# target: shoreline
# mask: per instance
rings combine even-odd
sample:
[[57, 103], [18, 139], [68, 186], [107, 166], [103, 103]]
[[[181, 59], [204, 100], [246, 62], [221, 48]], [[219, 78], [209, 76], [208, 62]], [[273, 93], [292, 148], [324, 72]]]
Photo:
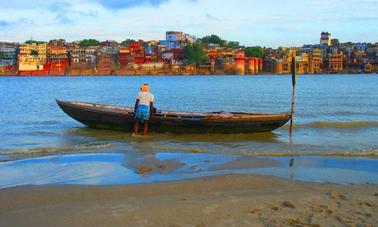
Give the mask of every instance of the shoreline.
[[361, 224], [363, 226], [376, 226], [378, 222], [378, 185], [342, 185], [326, 183], [306, 183], [273, 177], [250, 175], [235, 175], [215, 176], [189, 180], [160, 183], [141, 184], [137, 185], [99, 186], [65, 185], [27, 186], [4, 189], [0, 189], [0, 226], [18, 226], [22, 225], [35, 226], [142, 226], [330, 226], [353, 226]]

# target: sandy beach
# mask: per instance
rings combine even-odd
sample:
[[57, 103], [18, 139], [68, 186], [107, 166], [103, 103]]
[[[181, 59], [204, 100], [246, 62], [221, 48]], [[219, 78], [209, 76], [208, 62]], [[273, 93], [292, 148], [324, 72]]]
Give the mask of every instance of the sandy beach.
[[251, 175], [223, 175], [191, 180], [162, 183], [157, 183], [122, 186], [82, 186], [62, 185], [17, 187], [0, 190], [0, 226], [172, 226], [301, 226], [378, 226], [378, 185], [347, 185], [307, 183], [285, 180], [273, 177], [267, 177]]

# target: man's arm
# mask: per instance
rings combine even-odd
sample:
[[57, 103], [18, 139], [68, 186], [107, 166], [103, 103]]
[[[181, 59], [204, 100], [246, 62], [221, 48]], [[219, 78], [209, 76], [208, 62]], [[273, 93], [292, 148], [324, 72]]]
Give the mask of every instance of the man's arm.
[[136, 101], [134, 107], [134, 113], [136, 113], [138, 105], [139, 105], [139, 99], [136, 99]]

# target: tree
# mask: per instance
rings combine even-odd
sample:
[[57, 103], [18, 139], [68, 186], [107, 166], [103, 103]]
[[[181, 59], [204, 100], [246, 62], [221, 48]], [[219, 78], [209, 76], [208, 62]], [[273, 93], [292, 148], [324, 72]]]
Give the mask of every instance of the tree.
[[246, 54], [246, 57], [259, 57], [259, 58], [263, 57], [263, 51], [262, 47], [258, 46], [253, 46], [255, 47], [245, 47], [244, 50]]
[[126, 39], [125, 41], [121, 42], [121, 45], [126, 46], [133, 43], [138, 42], [136, 40], [132, 39]]
[[226, 46], [227, 42], [227, 41], [220, 38], [219, 36], [212, 34], [213, 35], [203, 37], [201, 40], [203, 44], [210, 44], [208, 43], [218, 44], [222, 47]]
[[40, 44], [47, 43], [43, 41], [28, 40], [25, 42], [25, 43], [28, 44], [36, 43], [37, 45]]
[[193, 44], [190, 44], [186, 45], [183, 49], [185, 56], [185, 58], [189, 64], [194, 64], [199, 65], [204, 64], [208, 61], [208, 57], [206, 53], [204, 52], [203, 47], [201, 44], [197, 43]]
[[100, 45], [100, 41], [93, 39], [85, 39], [81, 41], [80, 40], [79, 46], [81, 47], [96, 46]]
[[0, 52], [0, 58], [3, 58], [5, 55], [3, 52]]
[[38, 51], [35, 50], [31, 50], [30, 54], [33, 56], [38, 56]]
[[238, 49], [240, 46], [239, 42], [235, 41], [230, 41], [227, 43], [227, 47], [233, 49]]

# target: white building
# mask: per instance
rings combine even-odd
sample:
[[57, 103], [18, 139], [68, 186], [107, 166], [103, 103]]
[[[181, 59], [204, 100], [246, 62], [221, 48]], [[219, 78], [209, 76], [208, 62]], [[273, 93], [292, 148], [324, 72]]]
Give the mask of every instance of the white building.
[[331, 34], [328, 32], [322, 32], [321, 34], [320, 43], [321, 45], [325, 45], [330, 46], [331, 44]]

